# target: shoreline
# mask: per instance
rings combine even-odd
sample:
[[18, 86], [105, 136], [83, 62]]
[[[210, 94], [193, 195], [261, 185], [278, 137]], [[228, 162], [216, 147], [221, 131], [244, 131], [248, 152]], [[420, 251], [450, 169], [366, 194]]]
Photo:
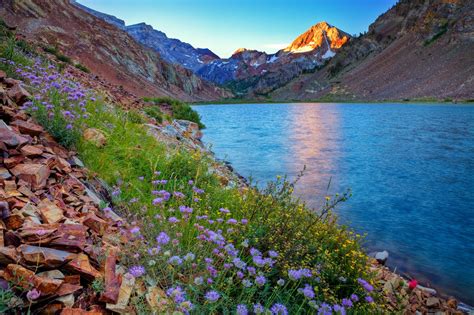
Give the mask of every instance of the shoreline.
[[434, 105], [438, 104], [443, 105], [474, 105], [474, 100], [457, 101], [455, 102], [451, 101], [433, 100], [412, 100], [408, 101], [398, 100], [372, 101], [356, 100], [358, 101], [341, 101], [319, 100], [308, 100], [304, 101], [296, 100], [292, 101], [284, 100], [283, 101], [273, 100], [264, 101], [260, 100], [234, 100], [225, 101], [227, 100], [215, 101], [208, 101], [188, 102], [189, 105], [194, 106], [222, 105], [230, 105], [253, 104], [300, 104], [311, 103], [334, 104], [360, 104], [358, 103], [367, 104], [398, 104], [402, 105], [419, 104], [427, 104]]

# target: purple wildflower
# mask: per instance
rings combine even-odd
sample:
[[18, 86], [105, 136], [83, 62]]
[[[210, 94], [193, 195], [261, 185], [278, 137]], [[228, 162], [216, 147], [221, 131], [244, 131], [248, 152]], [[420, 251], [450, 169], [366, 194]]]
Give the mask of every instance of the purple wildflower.
[[283, 304], [277, 303], [270, 308], [270, 309], [273, 315], [287, 315], [288, 313], [287, 309]]
[[170, 239], [170, 237], [164, 232], [160, 232], [158, 236], [157, 235], [156, 240], [159, 244], [164, 244], [162, 245], [169, 243]]
[[372, 290], [374, 289], [372, 285], [371, 285], [365, 280], [361, 278], [356, 279], [358, 280], [359, 284], [361, 284], [362, 287], [368, 292], [374, 291]]
[[41, 294], [37, 289], [33, 289], [29, 291], [28, 291], [26, 295], [27, 298], [30, 302], [35, 300], [39, 298]]
[[238, 306], [237, 304], [236, 313], [238, 315], [248, 315], [248, 311], [247, 306], [243, 304], [239, 304]]
[[205, 299], [210, 302], [212, 303], [217, 301], [220, 297], [220, 294], [217, 292], [213, 290], [209, 291], [205, 294]]
[[254, 304], [253, 310], [255, 314], [260, 315], [258, 314], [263, 314], [265, 312], [265, 308], [259, 303], [255, 303], [257, 304]]
[[182, 264], [183, 262], [183, 260], [178, 256], [173, 256], [169, 258], [168, 262], [169, 264], [177, 266]]
[[343, 306], [347, 308], [351, 308], [353, 305], [352, 301], [350, 299], [346, 298], [342, 299], [342, 304], [341, 302], [342, 306]]
[[145, 273], [145, 268], [142, 266], [136, 265], [138, 266], [134, 266], [130, 267], [129, 272], [133, 277], [137, 278], [143, 276]]
[[375, 302], [374, 301], [374, 299], [370, 296], [366, 296], [365, 298], [366, 302], [371, 303]]
[[313, 289], [311, 285], [307, 284], [306, 284], [304, 288], [303, 287], [302, 292], [305, 297], [309, 299], [313, 299], [315, 296], [314, 290]]
[[266, 278], [263, 276], [257, 276], [255, 280], [255, 283], [259, 286], [263, 286], [266, 282]]
[[339, 314], [344, 315], [346, 314], [346, 311], [344, 307], [337, 304], [336, 303], [333, 307], [334, 312]]
[[353, 293], [350, 297], [350, 299], [354, 302], [358, 302], [359, 300], [359, 299], [358, 295], [354, 294]]
[[167, 220], [169, 221], [167, 222], [174, 223], [180, 222], [178, 221], [180, 220], [175, 217], [171, 217]]

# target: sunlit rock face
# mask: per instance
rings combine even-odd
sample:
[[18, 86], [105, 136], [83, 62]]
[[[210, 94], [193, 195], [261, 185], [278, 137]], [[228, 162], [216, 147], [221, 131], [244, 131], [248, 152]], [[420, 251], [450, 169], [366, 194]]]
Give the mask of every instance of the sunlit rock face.
[[237, 49], [229, 59], [217, 59], [199, 69], [196, 74], [207, 80], [230, 87], [239, 95], [252, 97], [266, 94], [284, 85], [297, 76], [305, 72], [311, 72], [315, 71], [333, 57], [341, 47], [349, 41], [350, 35], [325, 22], [321, 22], [316, 24], [295, 39], [288, 47], [284, 48], [273, 54], [242, 48]]
[[287, 47], [283, 51], [287, 52], [296, 53], [309, 52], [319, 48], [328, 49], [338, 49], [342, 47], [349, 39], [349, 35], [330, 25], [326, 22], [321, 22], [314, 25], [307, 31], [299, 36]]

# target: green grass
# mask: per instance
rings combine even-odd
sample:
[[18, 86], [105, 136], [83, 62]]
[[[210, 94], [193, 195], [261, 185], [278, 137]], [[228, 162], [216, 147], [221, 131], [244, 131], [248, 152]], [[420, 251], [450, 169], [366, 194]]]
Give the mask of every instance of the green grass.
[[90, 73], [90, 70], [85, 66], [79, 63], [78, 63], [74, 65], [76, 68], [86, 73]]
[[144, 108], [144, 112], [149, 116], [153, 118], [158, 122], [156, 123], [162, 123], [163, 121], [164, 114], [162, 112], [159, 108], [158, 106], [149, 106]]
[[[187, 104], [181, 101], [174, 99], [166, 97], [156, 97], [152, 98], [144, 98], [145, 102], [150, 102], [155, 105], [161, 105], [163, 104], [168, 105], [171, 107], [173, 118], [178, 119], [186, 120], [194, 122], [198, 124], [199, 128], [203, 129], [205, 126], [201, 121], [199, 114], [195, 111]], [[157, 110], [152, 113], [157, 114]]]

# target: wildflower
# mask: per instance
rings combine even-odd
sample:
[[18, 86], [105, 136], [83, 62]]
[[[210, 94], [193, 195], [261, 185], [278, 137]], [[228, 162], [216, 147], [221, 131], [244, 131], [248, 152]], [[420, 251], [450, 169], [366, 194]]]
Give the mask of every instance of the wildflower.
[[256, 269], [253, 267], [247, 267], [247, 270], [249, 274], [254, 275], [256, 274]]
[[26, 295], [27, 299], [31, 302], [39, 298], [41, 294], [37, 289], [33, 289], [29, 291], [28, 291]]
[[237, 220], [231, 218], [231, 220], [230, 218], [227, 222], [227, 224], [237, 224]]
[[252, 286], [253, 285], [251, 280], [245, 279], [241, 281], [243, 282], [241, 283], [245, 286], [243, 287], [247, 287], [247, 288]]
[[226, 214], [231, 212], [229, 211], [231, 210], [229, 210], [225, 208], [220, 208], [219, 211]]
[[236, 257], [236, 258], [233, 259], [233, 262], [235, 266], [239, 269], [243, 269], [245, 268], [247, 264], [241, 260], [242, 259]]
[[142, 181], [144, 180], [144, 176], [142, 176], [138, 177], [139, 180]]
[[322, 303], [319, 308], [318, 314], [325, 315], [332, 315], [332, 306], [326, 303]]
[[176, 198], [184, 198], [185, 196], [182, 192], [176, 191], [174, 193], [173, 191], [173, 196]]
[[345, 315], [346, 313], [346, 312], [345, 308], [337, 304], [336, 303], [333, 307], [334, 312], [337, 313], [342, 314], [340, 315]]
[[74, 129], [73, 128], [72, 124], [67, 124], [66, 127], [67, 131], [68, 130]]
[[244, 226], [245, 225], [248, 223], [248, 220], [246, 219], [242, 219], [241, 222]]
[[347, 308], [351, 308], [353, 305], [352, 301], [350, 299], [346, 298], [342, 299], [342, 304], [341, 302], [342, 306], [343, 306]]
[[167, 290], [166, 293], [169, 297], [173, 298], [174, 302], [178, 304], [184, 302], [185, 300], [185, 293], [181, 287], [179, 286], [175, 286], [177, 287], [172, 287]]
[[270, 308], [272, 314], [277, 315], [287, 315], [288, 313], [287, 309], [283, 304], [277, 303]]
[[239, 270], [236, 274], [239, 279], [240, 279], [244, 278], [244, 274], [240, 271]]
[[368, 292], [374, 291], [373, 290], [373, 286], [369, 284], [366, 280], [360, 278], [356, 279], [358, 280], [359, 284], [361, 284], [362, 287]]
[[173, 256], [169, 258], [168, 263], [169, 263], [176, 266], [181, 265], [183, 261], [179, 256]]
[[179, 208], [180, 212], [182, 213], [186, 213], [191, 214], [193, 212], [193, 208], [184, 206], [185, 205], [181, 205]]
[[257, 276], [255, 280], [255, 283], [259, 286], [263, 286], [266, 282], [266, 278], [263, 276]]
[[188, 183], [189, 185], [193, 185], [194, 183], [194, 181], [193, 180], [189, 180]]
[[254, 313], [258, 315], [259, 314], [263, 314], [265, 312], [265, 308], [259, 303], [255, 303], [253, 309]]
[[374, 301], [374, 299], [370, 296], [366, 296], [365, 298], [366, 302], [371, 303], [375, 302]]
[[261, 252], [258, 250], [254, 248], [251, 248], [250, 250], [250, 254], [253, 256], [261, 256]]
[[313, 299], [315, 296], [315, 294], [311, 285], [307, 284], [306, 284], [304, 288], [302, 290], [303, 295], [307, 298], [309, 299]]
[[156, 263], [156, 261], [154, 260], [149, 260], [148, 263], [149, 266], [154, 266]]
[[275, 258], [278, 257], [278, 253], [276, 251], [270, 250], [268, 253], [269, 257]]
[[174, 223], [180, 222], [178, 221], [180, 220], [175, 217], [171, 217], [167, 220], [169, 221], [167, 222]]
[[194, 260], [195, 258], [195, 254], [190, 252], [191, 253], [188, 253], [183, 257], [185, 261], [189, 262]]
[[112, 196], [114, 197], [118, 196], [121, 192], [120, 189], [116, 188], [118, 189], [116, 189], [112, 192]]
[[279, 279], [277, 282], [277, 283], [279, 286], [283, 286], [285, 284], [285, 280], [283, 279]]
[[358, 295], [354, 294], [353, 293], [350, 297], [350, 299], [354, 302], [358, 302], [359, 300], [359, 299]]
[[208, 291], [205, 295], [205, 299], [210, 302], [212, 303], [217, 301], [220, 297], [220, 294], [218, 292], [211, 290], [212, 291]]
[[130, 233], [133, 234], [138, 234], [140, 232], [140, 228], [138, 227], [132, 227], [134, 228], [130, 229]]
[[164, 232], [160, 232], [158, 236], [156, 237], [156, 241], [160, 244], [166, 245], [165, 244], [169, 243], [170, 239], [170, 237]]
[[162, 203], [164, 200], [164, 199], [159, 197], [154, 199], [153, 199], [152, 203], [154, 204], [152, 205], [157, 205]]
[[197, 277], [194, 279], [194, 283], [197, 285], [202, 285], [203, 283], [203, 278], [201, 277]]
[[409, 287], [410, 290], [412, 290], [416, 288], [418, 284], [417, 280], [413, 279], [409, 282], [408, 288]]
[[248, 311], [247, 306], [243, 304], [239, 304], [238, 306], [237, 304], [236, 313], [238, 315], [248, 315]]
[[130, 267], [129, 272], [133, 277], [137, 278], [143, 276], [145, 273], [145, 268], [142, 266], [136, 265], [138, 266], [134, 266]]

